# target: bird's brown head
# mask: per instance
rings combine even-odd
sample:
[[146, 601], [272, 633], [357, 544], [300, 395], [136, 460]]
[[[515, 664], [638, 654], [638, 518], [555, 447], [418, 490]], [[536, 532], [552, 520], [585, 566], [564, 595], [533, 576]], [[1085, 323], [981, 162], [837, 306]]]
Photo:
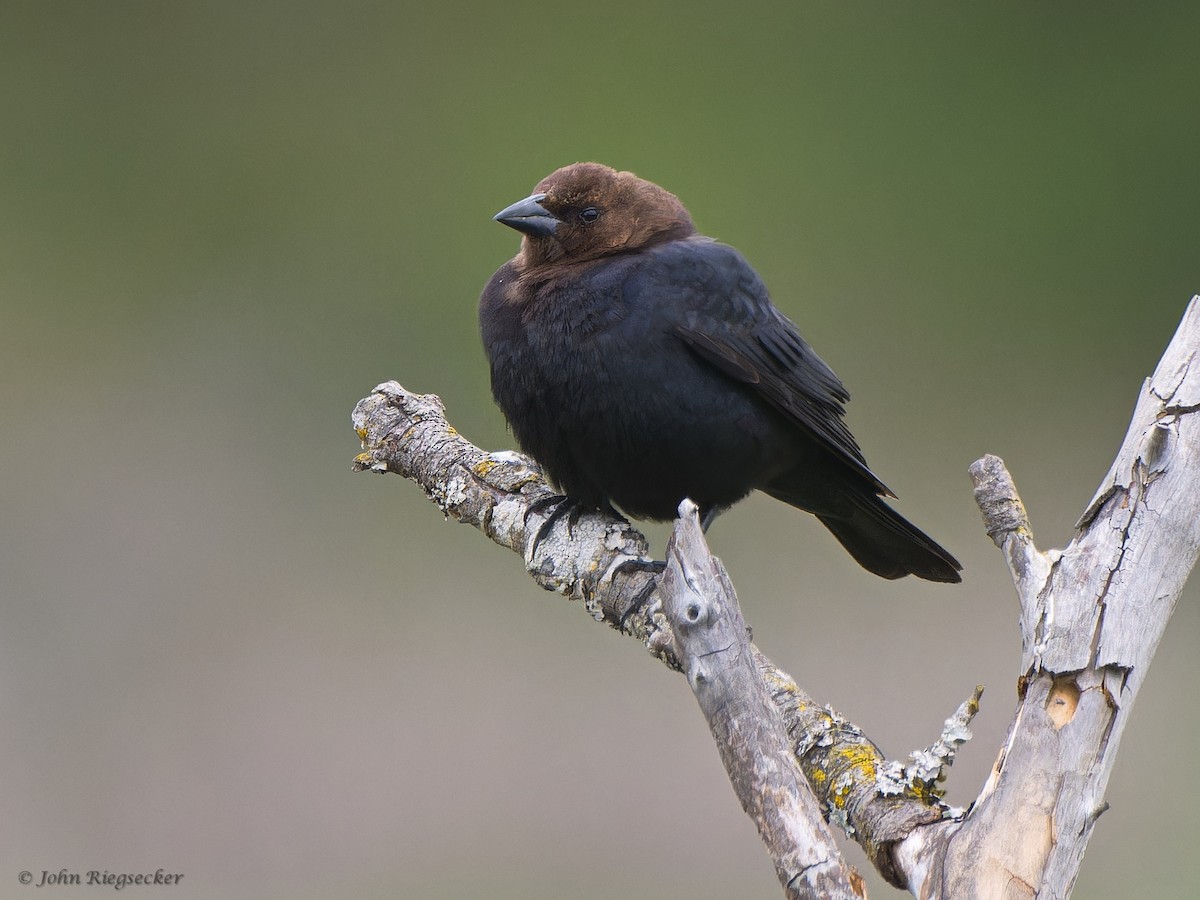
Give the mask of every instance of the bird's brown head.
[[523, 270], [547, 264], [588, 261], [691, 235], [696, 231], [687, 211], [675, 195], [629, 172], [620, 172], [598, 163], [576, 163], [555, 171], [538, 183], [532, 195], [502, 210], [494, 219], [523, 233], [524, 237], [516, 265]]

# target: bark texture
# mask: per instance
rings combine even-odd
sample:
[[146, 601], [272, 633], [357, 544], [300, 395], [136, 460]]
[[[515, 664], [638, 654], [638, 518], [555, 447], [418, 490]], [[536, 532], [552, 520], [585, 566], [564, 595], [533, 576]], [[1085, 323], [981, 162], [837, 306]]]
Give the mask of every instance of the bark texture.
[[1063, 898], [1070, 894], [1096, 820], [1107, 807], [1103, 798], [1133, 703], [1200, 549], [1200, 297], [1195, 296], [1155, 372], [1143, 385], [1127, 435], [1112, 467], [1077, 524], [1075, 537], [1063, 551], [1038, 552], [1015, 484], [998, 458], [988, 455], [970, 469], [987, 531], [1006, 556], [1020, 600], [1023, 647], [1020, 697], [1007, 740], [970, 816], [949, 837], [942, 871], [920, 896], [952, 898]]
[[843, 861], [832, 834], [792, 752], [780, 709], [774, 704], [759, 671], [746, 626], [724, 566], [710, 554], [704, 540], [696, 506], [685, 499], [667, 553], [667, 565], [660, 585], [664, 612], [671, 624], [682, 667], [709, 726], [732, 784], [744, 810], [754, 822], [776, 866], [777, 874], [789, 898], [849, 900], [863, 896], [861, 883]]
[[[444, 407], [437, 396], [413, 394], [394, 381], [380, 385], [357, 405], [352, 420], [365, 450], [354, 461], [355, 470], [398, 474], [417, 482], [446, 516], [474, 526], [494, 541], [520, 555], [532, 577], [542, 587], [582, 602], [591, 617], [635, 638], [669, 667], [680, 672], [684, 664], [658, 588], [666, 563], [649, 559], [646, 539], [626, 521], [607, 514], [581, 510], [546, 486], [534, 461], [508, 450], [489, 454], [465, 440], [445, 419]], [[887, 760], [865, 733], [830, 707], [814, 700], [786, 673], [750, 644], [751, 654], [765, 688], [782, 717], [790, 748], [826, 819], [858, 842], [885, 878], [901, 888], [907, 881], [893, 859], [897, 844], [917, 826], [940, 821], [950, 813], [936, 789], [976, 707], [972, 702], [958, 736], [947, 743], [940, 737], [931, 747], [944, 745], [946, 752], [916, 751], [907, 763]]]
[[970, 468], [986, 530], [1005, 555], [1018, 593], [1023, 646], [1018, 705], [992, 774], [968, 813], [946, 809], [936, 787], [969, 731], [981, 688], [949, 718], [939, 738], [904, 762], [886, 760], [860, 728], [814, 700], [752, 645], [725, 570], [707, 549], [692, 510], [678, 519], [666, 563], [649, 559], [646, 539], [624, 519], [580, 509], [545, 486], [535, 463], [514, 452], [487, 453], [466, 441], [446, 422], [440, 399], [410, 393], [393, 381], [379, 386], [354, 409], [354, 424], [364, 447], [355, 468], [403, 475], [417, 482], [446, 515], [469, 524], [521, 555], [530, 574], [543, 587], [581, 601], [592, 617], [636, 638], [669, 667], [686, 672], [744, 808], [758, 827], [789, 897], [865, 896], [860, 879], [841, 859], [821, 816], [860, 843], [888, 882], [931, 900], [1068, 897], [1095, 823], [1105, 806], [1103, 796], [1134, 699], [1200, 548], [1200, 297], [1195, 297], [1154, 375], [1143, 386], [1128, 433], [1113, 466], [1080, 519], [1074, 540], [1063, 551], [1037, 551], [1016, 486], [998, 457], [986, 456]]

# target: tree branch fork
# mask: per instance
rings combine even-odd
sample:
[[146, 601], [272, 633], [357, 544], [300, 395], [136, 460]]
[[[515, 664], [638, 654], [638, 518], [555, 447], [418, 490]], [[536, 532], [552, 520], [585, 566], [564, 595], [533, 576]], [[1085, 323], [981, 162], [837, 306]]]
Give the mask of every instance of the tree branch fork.
[[489, 453], [466, 441], [447, 421], [441, 400], [386, 382], [357, 404], [352, 421], [365, 450], [354, 462], [355, 470], [399, 474], [416, 482], [447, 517], [469, 524], [520, 556], [538, 585], [579, 601], [592, 617], [640, 641], [665, 665], [686, 674], [743, 808], [756, 824], [788, 898], [849, 898], [866, 896], [862, 880], [842, 858], [830, 825], [857, 841], [886, 880], [920, 898], [1067, 897], [1097, 818], [1130, 708], [1200, 547], [1200, 297], [1194, 297], [1153, 376], [1144, 383], [1126, 439], [1065, 550], [1038, 551], [1016, 486], [999, 457], [985, 456], [969, 468], [986, 531], [1003, 553], [1018, 592], [1023, 649], [1019, 697], [1007, 739], [987, 782], [968, 812], [945, 807], [938, 786], [969, 731], [983, 688], [958, 707], [934, 742], [902, 762], [886, 759], [864, 731], [810, 696], [753, 645], [727, 573], [706, 545], [693, 503], [683, 502], [663, 562], [650, 558], [647, 540], [631, 523], [612, 515], [583, 511], [547, 487], [535, 462], [511, 450]]

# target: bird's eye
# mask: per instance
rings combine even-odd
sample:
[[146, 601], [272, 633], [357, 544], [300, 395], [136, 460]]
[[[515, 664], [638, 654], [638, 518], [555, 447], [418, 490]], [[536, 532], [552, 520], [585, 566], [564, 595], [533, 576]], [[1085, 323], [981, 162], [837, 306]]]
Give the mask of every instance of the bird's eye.
[[600, 211], [594, 207], [587, 207], [580, 212], [579, 217], [585, 224], [589, 224], [597, 220], [600, 215]]

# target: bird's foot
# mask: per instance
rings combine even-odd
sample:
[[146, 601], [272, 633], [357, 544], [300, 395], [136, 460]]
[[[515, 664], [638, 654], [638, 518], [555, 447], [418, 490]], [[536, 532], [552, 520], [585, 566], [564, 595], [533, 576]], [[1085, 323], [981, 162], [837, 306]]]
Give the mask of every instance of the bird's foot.
[[539, 527], [533, 539], [534, 548], [540, 543], [559, 520], [566, 516], [567, 532], [569, 537], [579, 519], [587, 510], [577, 501], [567, 496], [559, 494], [552, 494], [531, 503], [525, 513], [525, 521], [528, 522], [530, 516], [549, 510], [545, 520]]

